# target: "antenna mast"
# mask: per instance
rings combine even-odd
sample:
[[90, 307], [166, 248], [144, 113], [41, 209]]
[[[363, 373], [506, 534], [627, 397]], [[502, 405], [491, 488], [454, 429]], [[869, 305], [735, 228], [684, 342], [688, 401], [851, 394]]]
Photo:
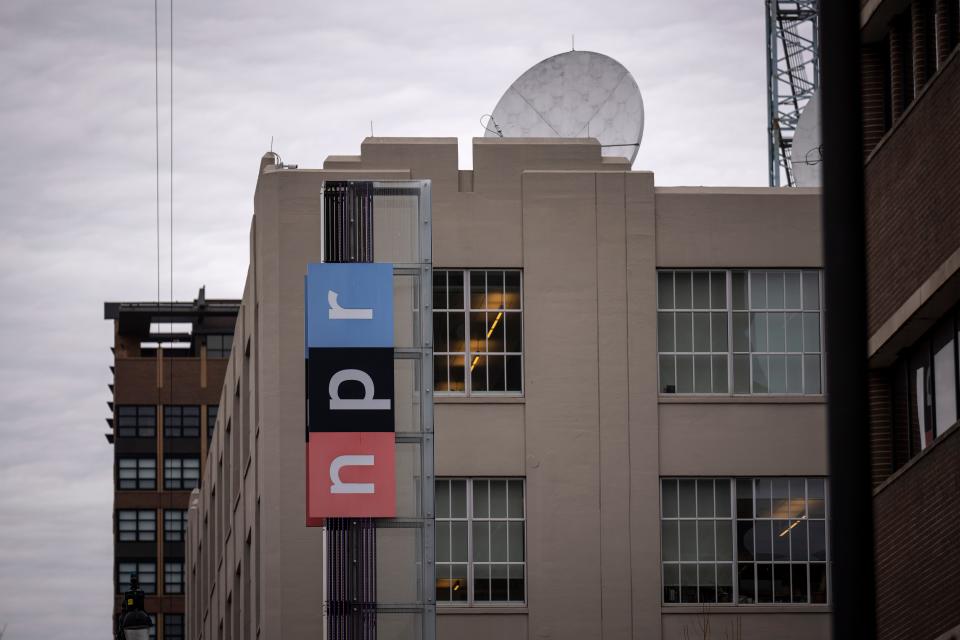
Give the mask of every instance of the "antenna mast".
[[793, 138], [801, 112], [819, 85], [819, 57], [817, 0], [766, 0], [767, 93], [768, 165], [770, 186], [780, 186], [783, 176], [787, 186], [794, 186], [791, 159]]

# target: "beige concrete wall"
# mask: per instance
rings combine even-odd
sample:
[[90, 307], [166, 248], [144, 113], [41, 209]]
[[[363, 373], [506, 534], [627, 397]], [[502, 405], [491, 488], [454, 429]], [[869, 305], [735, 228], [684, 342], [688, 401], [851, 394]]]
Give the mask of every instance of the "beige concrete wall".
[[[246, 538], [261, 551], [254, 561], [256, 595], [261, 598], [261, 638], [315, 638], [320, 627], [321, 561], [319, 530], [304, 527], [303, 384], [303, 277], [307, 263], [320, 258], [320, 184], [327, 177], [426, 178], [433, 180], [434, 266], [524, 269], [524, 398], [436, 398], [437, 476], [525, 476], [527, 497], [527, 604], [517, 608], [441, 608], [438, 619], [439, 638], [678, 638], [697, 612], [661, 606], [659, 478], [664, 475], [820, 475], [826, 472], [823, 403], [660, 398], [656, 392], [656, 267], [818, 267], [821, 263], [817, 193], [808, 190], [655, 188], [652, 173], [624, 172], [624, 164], [602, 162], [598, 145], [591, 140], [475, 140], [473, 180], [460, 180], [453, 139], [366, 139], [359, 156], [329, 158], [322, 171], [267, 169], [258, 181], [251, 241], [251, 268], [238, 332], [250, 337], [254, 392], [249, 403], [251, 459], [243, 483], [224, 560], [204, 587], [200, 559], [197, 571], [209, 602], [204, 637], [216, 637], [217, 624], [231, 606], [237, 621], [236, 567], [243, 568]], [[745, 639], [827, 638], [825, 608], [803, 607], [760, 613], [753, 607], [727, 609], [742, 614]], [[204, 512], [213, 516], [210, 492], [218, 483], [218, 464], [210, 464], [191, 526], [191, 545], [220, 548], [192, 527]], [[410, 589], [405, 577], [383, 567], [383, 597]], [[214, 437], [210, 455], [231, 465], [222, 426]], [[412, 544], [398, 533], [382, 547], [402, 555]], [[228, 378], [235, 385], [242, 368], [242, 347], [237, 345]], [[233, 386], [228, 386], [220, 409], [224, 425], [233, 410]]]

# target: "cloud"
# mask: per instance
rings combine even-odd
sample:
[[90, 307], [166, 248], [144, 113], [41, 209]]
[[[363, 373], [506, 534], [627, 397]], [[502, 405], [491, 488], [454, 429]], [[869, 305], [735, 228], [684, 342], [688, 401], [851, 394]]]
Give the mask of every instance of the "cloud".
[[[248, 231], [258, 160], [271, 141], [287, 162], [319, 167], [326, 155], [357, 153], [372, 119], [377, 136], [450, 135], [459, 136], [461, 168], [471, 166], [469, 138], [482, 135], [479, 116], [490, 112], [509, 83], [537, 61], [566, 49], [574, 32], [578, 49], [598, 50], [619, 59], [635, 76], [644, 95], [647, 127], [635, 168], [655, 170], [658, 184], [764, 184], [766, 177], [763, 10], [760, 3], [719, 4], [705, 0], [586, 2], [570, 0], [483, 3], [402, 1], [332, 3], [298, 0], [277, 4], [246, 0], [227, 3], [179, 2], [175, 5], [174, 296], [190, 300], [203, 283], [211, 297], [239, 297], [247, 264]], [[3, 0], [0, 9], [0, 203], [0, 487], [0, 624], [9, 623], [8, 639], [104, 637], [110, 624], [112, 553], [112, 450], [104, 440], [112, 329], [102, 318], [102, 301], [153, 299], [156, 295], [156, 220], [153, 4], [126, 0]], [[168, 205], [168, 0], [160, 0], [161, 290], [169, 296]]]

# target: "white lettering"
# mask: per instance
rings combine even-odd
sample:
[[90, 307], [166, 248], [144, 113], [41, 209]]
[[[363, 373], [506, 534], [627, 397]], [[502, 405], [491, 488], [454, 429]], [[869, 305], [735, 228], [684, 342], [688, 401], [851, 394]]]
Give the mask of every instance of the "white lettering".
[[344, 308], [339, 305], [338, 300], [338, 293], [332, 290], [328, 290], [327, 298], [329, 306], [328, 315], [328, 319], [333, 320], [373, 320], [373, 308]]
[[[331, 378], [328, 388], [331, 410], [390, 410], [392, 401], [388, 399], [374, 399], [375, 392], [373, 380], [366, 372], [356, 369], [344, 369], [334, 374]], [[364, 397], [360, 399], [343, 399], [339, 397], [339, 388], [342, 383], [350, 380], [360, 382], [364, 388]]]
[[329, 470], [329, 474], [332, 485], [330, 489], [331, 494], [375, 494], [375, 487], [374, 483], [345, 483], [340, 480], [340, 472], [343, 467], [358, 466], [374, 466], [374, 455], [341, 455], [334, 459], [331, 463]]

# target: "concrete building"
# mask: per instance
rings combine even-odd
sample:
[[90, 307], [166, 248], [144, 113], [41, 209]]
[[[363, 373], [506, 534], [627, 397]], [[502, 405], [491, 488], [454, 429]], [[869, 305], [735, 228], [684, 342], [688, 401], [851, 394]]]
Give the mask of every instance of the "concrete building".
[[359, 156], [329, 156], [321, 170], [286, 168], [270, 153], [261, 160], [250, 237], [250, 264], [201, 490], [191, 499], [187, 546], [187, 633], [189, 638], [314, 638], [322, 633], [322, 530], [304, 527], [304, 276], [307, 264], [321, 260], [321, 186], [325, 180], [431, 179], [433, 222], [438, 637], [443, 638], [698, 638], [706, 622], [718, 638], [806, 640], [829, 637], [825, 406], [822, 391], [821, 243], [819, 191], [806, 189], [656, 187], [652, 173], [632, 171], [626, 161], [601, 158], [599, 143], [590, 139], [474, 139], [472, 171], [458, 170], [456, 139], [367, 139]]
[[147, 595], [145, 606], [155, 623], [150, 636], [167, 640], [184, 639], [184, 539], [190, 491], [198, 485], [215, 418], [239, 303], [235, 300], [206, 300], [203, 289], [193, 302], [106, 302], [104, 316], [114, 324], [112, 400], [108, 403], [112, 415], [106, 437], [114, 449], [114, 594], [114, 626], [120, 611], [120, 595], [129, 587], [130, 575], [136, 572]]
[[960, 526], [960, 444], [957, 342], [960, 337], [960, 77], [960, 5], [956, 0], [914, 1], [878, 0], [862, 3], [863, 83], [868, 281], [868, 322], [877, 566], [878, 637], [882, 639], [927, 639], [960, 637], [960, 556], [955, 535]]

